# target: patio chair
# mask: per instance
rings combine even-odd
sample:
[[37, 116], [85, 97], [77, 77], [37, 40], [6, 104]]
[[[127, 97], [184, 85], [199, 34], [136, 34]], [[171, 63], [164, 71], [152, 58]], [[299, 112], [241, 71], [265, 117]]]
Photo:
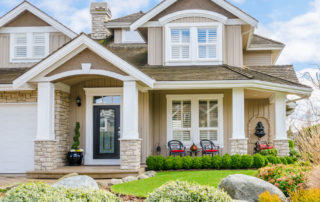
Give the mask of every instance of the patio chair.
[[220, 147], [215, 145], [211, 140], [202, 140], [201, 139], [200, 144], [202, 148], [202, 156], [204, 155], [211, 154], [213, 156], [217, 154], [219, 155], [220, 154], [219, 149], [220, 151]]
[[255, 148], [255, 152], [257, 153], [263, 150], [273, 149], [275, 147], [271, 145], [266, 141], [257, 141], [256, 144]]
[[169, 152], [170, 152], [169, 154], [170, 156], [175, 155], [186, 156], [186, 149], [183, 144], [183, 143], [177, 140], [172, 140], [168, 142]]

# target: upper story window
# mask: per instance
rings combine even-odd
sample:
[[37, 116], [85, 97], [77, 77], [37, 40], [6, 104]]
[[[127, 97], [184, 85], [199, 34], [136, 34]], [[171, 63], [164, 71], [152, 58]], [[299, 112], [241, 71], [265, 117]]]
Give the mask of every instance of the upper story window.
[[199, 23], [195, 24], [188, 24], [180, 23], [172, 24], [174, 23], [165, 25], [166, 38], [165, 39], [166, 48], [165, 61], [166, 65], [209, 65], [222, 64], [222, 25], [219, 23], [207, 23], [203, 24]]
[[36, 62], [47, 56], [49, 53], [49, 33], [33, 32], [28, 32], [26, 33], [11, 33], [10, 36], [10, 42], [11, 40], [10, 49], [10, 61], [13, 62]]

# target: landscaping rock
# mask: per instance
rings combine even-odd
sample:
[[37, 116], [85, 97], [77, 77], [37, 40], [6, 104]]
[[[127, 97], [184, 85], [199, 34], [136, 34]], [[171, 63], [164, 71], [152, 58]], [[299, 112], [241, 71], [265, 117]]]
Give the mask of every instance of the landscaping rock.
[[109, 187], [109, 183], [107, 182], [101, 181], [99, 181], [97, 182], [100, 189], [107, 189]]
[[143, 174], [146, 175], [150, 177], [152, 177], [156, 175], [156, 172], [154, 171], [148, 171]]
[[95, 180], [92, 178], [88, 176], [83, 175], [79, 175], [77, 176], [76, 176], [65, 178], [58, 182], [53, 185], [53, 187], [61, 187], [61, 186], [69, 188], [84, 188], [95, 189], [99, 189], [99, 187]]
[[57, 182], [58, 182], [66, 178], [77, 176], [80, 174], [77, 173], [72, 173], [68, 174], [63, 176], [64, 177], [59, 178]]
[[110, 186], [123, 183], [124, 182], [120, 179], [111, 179], [109, 184]]
[[139, 180], [144, 179], [150, 178], [150, 176], [143, 174], [141, 175], [139, 175], [138, 178]]
[[251, 202], [258, 202], [259, 194], [260, 196], [262, 192], [268, 191], [272, 194], [277, 194], [282, 201], [286, 201], [286, 197], [285, 196], [280, 189], [270, 183], [255, 177], [240, 174], [236, 174], [234, 175], [230, 175], [222, 180], [219, 184], [218, 189], [222, 189], [230, 195], [233, 199], [238, 200], [245, 200]]
[[128, 182], [138, 180], [138, 178], [133, 176], [129, 176], [122, 179], [123, 182]]

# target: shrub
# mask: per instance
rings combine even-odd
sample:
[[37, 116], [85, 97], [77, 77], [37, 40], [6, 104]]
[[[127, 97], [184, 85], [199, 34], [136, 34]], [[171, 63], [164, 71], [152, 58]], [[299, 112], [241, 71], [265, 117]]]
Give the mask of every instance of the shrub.
[[221, 156], [217, 155], [216, 155], [212, 157], [211, 168], [218, 169], [220, 169], [222, 166], [222, 160]]
[[276, 164], [282, 164], [281, 158], [280, 157], [276, 157]]
[[175, 158], [174, 156], [174, 169], [176, 170], [184, 168], [183, 167], [183, 161], [181, 157], [180, 156], [176, 156]]
[[287, 165], [285, 164], [289, 164], [288, 163], [286, 159], [286, 157], [279, 157], [280, 160], [282, 164]]
[[146, 200], [148, 202], [157, 202], [168, 201], [172, 202], [189, 201], [197, 201], [202, 202], [206, 201], [225, 202], [233, 202], [229, 195], [224, 192], [209, 186], [203, 186], [198, 184], [185, 182], [181, 181], [173, 181], [169, 182], [154, 190], [153, 193], [149, 194]]
[[260, 154], [255, 154], [253, 157], [253, 167], [256, 168], [260, 168], [264, 166], [265, 166], [265, 157]]
[[75, 134], [75, 136], [73, 138], [74, 144], [73, 142], [72, 149], [75, 150], [79, 150], [80, 140], [79, 142], [80, 134], [80, 123], [78, 122], [76, 122], [76, 126], [74, 130]]
[[197, 169], [201, 169], [202, 167], [202, 158], [200, 157], [194, 157], [193, 160], [192, 168]]
[[266, 149], [268, 150], [263, 150], [259, 152], [261, 155], [266, 156], [271, 155], [276, 157], [277, 155], [278, 157], [278, 151], [275, 149]]
[[5, 195], [0, 201], [6, 202], [13, 201], [44, 201], [48, 202], [61, 201], [65, 202], [78, 201], [113, 201], [120, 202], [121, 200], [117, 197], [108, 191], [104, 190], [80, 189], [60, 187], [55, 188], [47, 184], [43, 183], [30, 183], [23, 185], [19, 185], [19, 186], [8, 191]]
[[281, 202], [281, 200], [277, 194], [270, 195], [272, 194], [268, 191], [265, 192], [263, 192], [259, 197], [259, 202]]
[[274, 185], [281, 189], [286, 196], [288, 196], [290, 192], [293, 192], [304, 187], [304, 183], [306, 179], [306, 173], [310, 168], [310, 167], [298, 165], [270, 165], [272, 166], [265, 167], [258, 170], [258, 174], [257, 177], [269, 182]]
[[243, 155], [241, 159], [241, 168], [247, 169], [252, 167], [253, 163], [253, 157], [250, 155]]
[[268, 162], [272, 164], [276, 164], [277, 162], [277, 157], [273, 156], [269, 156], [271, 155], [267, 156], [267, 158]]
[[202, 168], [209, 169], [211, 167], [212, 157], [207, 155], [205, 156], [203, 156], [202, 159]]
[[147, 166], [148, 170], [163, 170], [164, 168], [165, 158], [162, 156], [149, 156], [146, 161]]
[[226, 154], [222, 157], [221, 168], [228, 169], [230, 169], [232, 166], [232, 159], [230, 155], [228, 154]]
[[309, 161], [317, 165], [320, 165], [320, 126], [319, 124], [308, 128], [304, 128], [300, 130], [298, 136], [296, 137], [296, 141], [297, 147], [299, 150], [302, 156], [301, 156], [305, 161]]
[[232, 156], [231, 155], [232, 163], [232, 167], [233, 169], [237, 169], [241, 168], [241, 155], [237, 154], [236, 154]]
[[287, 156], [286, 158], [285, 156], [287, 163], [288, 164], [293, 164], [295, 162], [293, 157]]
[[269, 164], [269, 160], [268, 160], [267, 156], [261, 156], [263, 157], [265, 162], [264, 166], [267, 166]]
[[171, 156], [167, 156], [169, 157], [165, 158], [165, 162], [164, 165], [165, 169], [170, 170], [174, 169], [175, 159], [175, 157]]
[[294, 145], [295, 147], [294, 142], [293, 140], [289, 140], [289, 147], [290, 149], [294, 149]]
[[183, 164], [183, 168], [186, 169], [191, 169], [192, 167], [193, 161], [192, 157], [188, 156], [186, 156], [182, 158]]
[[312, 188], [313, 189], [303, 190], [304, 189], [296, 191], [298, 192], [291, 193], [291, 201], [294, 202], [320, 202], [320, 189]]

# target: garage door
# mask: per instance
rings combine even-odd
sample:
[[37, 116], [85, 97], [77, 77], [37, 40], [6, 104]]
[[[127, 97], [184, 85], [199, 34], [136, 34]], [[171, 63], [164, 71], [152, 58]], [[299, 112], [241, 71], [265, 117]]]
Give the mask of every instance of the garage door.
[[36, 104], [0, 104], [0, 173], [24, 173], [27, 171], [33, 170], [34, 158], [34, 142], [36, 135], [36, 123], [37, 109]]

